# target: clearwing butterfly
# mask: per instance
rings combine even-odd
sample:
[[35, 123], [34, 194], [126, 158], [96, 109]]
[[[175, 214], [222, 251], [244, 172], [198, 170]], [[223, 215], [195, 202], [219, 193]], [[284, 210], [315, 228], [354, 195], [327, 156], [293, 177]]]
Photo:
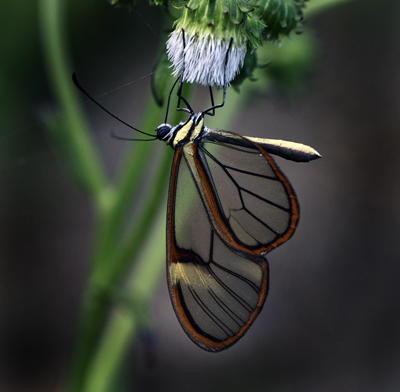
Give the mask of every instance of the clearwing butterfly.
[[167, 274], [169, 290], [175, 312], [183, 328], [192, 341], [205, 350], [217, 352], [229, 347], [238, 341], [248, 329], [260, 311], [267, 295], [269, 275], [266, 254], [289, 239], [295, 231], [299, 218], [299, 208], [294, 190], [269, 154], [270, 153], [298, 162], [308, 161], [321, 157], [315, 150], [302, 144], [273, 140], [245, 137], [225, 131], [208, 129], [204, 124], [204, 111], [198, 114], [192, 113], [187, 121], [171, 129], [167, 135], [163, 136], [165, 124], [158, 128], [158, 135], [175, 149], [170, 179], [167, 218]]
[[[166, 142], [175, 150], [170, 178], [167, 213], [167, 276], [169, 291], [174, 310], [181, 325], [191, 340], [200, 347], [211, 352], [218, 352], [231, 346], [243, 336], [260, 312], [268, 292], [269, 271], [266, 254], [289, 239], [293, 235], [299, 220], [299, 207], [294, 190], [269, 153], [297, 162], [307, 162], [321, 157], [315, 149], [301, 144], [277, 140], [246, 137], [223, 130], [209, 129], [204, 125], [205, 114], [214, 115], [215, 109], [224, 106], [226, 90], [225, 84], [222, 104], [215, 105], [210, 86], [212, 106], [206, 110], [196, 114], [182, 95], [182, 74], [175, 82], [169, 95], [165, 123], [157, 127], [155, 135], [143, 132], [119, 119], [97, 102], [81, 87], [74, 73], [73, 80], [76, 85], [85, 95], [113, 117], [138, 132]], [[180, 79], [177, 110], [189, 112], [188, 119], [174, 127], [166, 123], [171, 93]], [[179, 108], [181, 99], [188, 108]], [[125, 140], [141, 140], [116, 137]]]

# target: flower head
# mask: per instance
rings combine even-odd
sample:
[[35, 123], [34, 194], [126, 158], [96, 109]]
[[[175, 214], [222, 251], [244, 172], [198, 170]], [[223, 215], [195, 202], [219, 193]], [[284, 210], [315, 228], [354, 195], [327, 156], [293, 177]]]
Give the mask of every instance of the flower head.
[[239, 42], [232, 40], [231, 44], [231, 36], [223, 37], [210, 33], [192, 32], [188, 34], [183, 30], [175, 30], [171, 34], [167, 44], [167, 51], [169, 59], [172, 63], [174, 68], [173, 76], [178, 76], [182, 71], [184, 65], [183, 79], [190, 83], [196, 82], [205, 85], [212, 85], [223, 86], [225, 82], [228, 83], [233, 80], [243, 65], [244, 60], [247, 48], [246, 41]]
[[262, 44], [263, 39], [280, 40], [296, 28], [302, 17], [301, 9], [305, 0], [185, 0], [181, 3], [175, 3], [179, 0], [171, 0], [171, 4], [183, 9], [181, 16], [175, 23], [175, 29], [171, 34], [167, 43], [167, 53], [174, 69], [173, 75], [178, 76], [183, 70], [183, 80], [192, 83], [196, 82], [205, 85], [213, 85], [222, 86], [231, 82], [242, 69], [247, 50], [252, 51]]
[[167, 43], [168, 56], [173, 65], [175, 76], [179, 75], [184, 67], [183, 79], [191, 83], [195, 82], [205, 85], [213, 85], [222, 86], [231, 82], [238, 73], [243, 64], [250, 41], [256, 46], [261, 42], [254, 38], [254, 31], [261, 25], [259, 21], [250, 20], [246, 15], [258, 7], [245, 2], [248, 0], [190, 0], [185, 2], [181, 17], [175, 24], [175, 29], [171, 34]]
[[[180, 18], [175, 22], [175, 29], [171, 34], [167, 43], [167, 53], [174, 69], [173, 75], [178, 76], [184, 68], [183, 79], [191, 84], [195, 82], [205, 85], [213, 85], [222, 86], [231, 82], [242, 69], [247, 51], [249, 56], [254, 56], [254, 51], [265, 40], [276, 41], [280, 42], [301, 24], [305, 0], [147, 0], [152, 4], [175, 7], [182, 10]], [[137, 0], [108, 0], [116, 6], [125, 6], [132, 9]], [[251, 78], [251, 74], [246, 71], [243, 78]], [[257, 67], [256, 61], [253, 68]]]

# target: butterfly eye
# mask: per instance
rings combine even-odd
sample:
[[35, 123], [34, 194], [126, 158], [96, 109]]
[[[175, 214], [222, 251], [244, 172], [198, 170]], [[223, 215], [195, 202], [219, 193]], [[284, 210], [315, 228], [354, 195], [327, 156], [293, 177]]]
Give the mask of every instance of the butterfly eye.
[[156, 135], [157, 139], [161, 140], [165, 140], [168, 136], [170, 133], [172, 128], [171, 125], [167, 124], [163, 124], [159, 126], [158, 126], [156, 130]]

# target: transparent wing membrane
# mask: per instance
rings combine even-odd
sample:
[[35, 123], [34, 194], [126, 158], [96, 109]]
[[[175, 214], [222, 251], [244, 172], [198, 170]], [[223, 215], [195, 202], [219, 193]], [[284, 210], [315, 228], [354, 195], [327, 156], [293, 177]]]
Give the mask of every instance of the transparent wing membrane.
[[[198, 258], [197, 255], [188, 253], [186, 258], [173, 265], [172, 272], [175, 276], [175, 286], [179, 294], [180, 305], [184, 309], [190, 324], [197, 334], [207, 337], [210, 342], [208, 346], [214, 349], [219, 346], [225, 348], [224, 342], [236, 341], [244, 332], [243, 328], [248, 329], [248, 324], [259, 310], [265, 297], [260, 299], [260, 293], [267, 291], [263, 289], [263, 279], [266, 274], [262, 266], [237, 255], [224, 245], [214, 233], [212, 235], [219, 244], [215, 245], [221, 247], [220, 252], [221, 262], [226, 263], [229, 257], [229, 268], [223, 266], [217, 262], [218, 258], [213, 249], [211, 251], [211, 258], [206, 261]], [[248, 269], [252, 272], [242, 270], [247, 264], [252, 264]]]
[[[232, 250], [215, 234], [185, 160], [180, 159], [177, 181], [170, 184], [175, 195], [175, 203], [169, 202], [168, 227], [176, 234], [168, 239], [168, 258], [169, 262], [168, 277], [171, 297], [179, 320], [185, 331], [196, 344], [209, 351], [219, 351], [228, 347], [237, 341], [246, 331], [260, 310], [267, 294], [268, 272], [267, 261], [260, 257], [257, 262], [244, 258]], [[173, 172], [170, 179], [176, 178]], [[170, 188], [170, 199], [172, 194]]]
[[[232, 232], [239, 242], [250, 249], [259, 250], [258, 254], [268, 251], [290, 238], [293, 233], [298, 220], [298, 207], [293, 189], [283, 174], [269, 155], [255, 144], [237, 135], [232, 135], [235, 139], [235, 146], [229, 145], [229, 133], [225, 132], [224, 141], [215, 140], [209, 141], [204, 138], [199, 147], [198, 159], [202, 161], [202, 166], [207, 174], [228, 231]], [[238, 144], [242, 139], [243, 145]]]
[[[245, 138], [224, 132], [223, 139], [219, 139], [218, 135], [188, 142], [176, 148], [170, 182], [167, 229], [169, 290], [175, 311], [184, 330], [197, 345], [208, 351], [220, 351], [230, 346], [243, 336], [261, 309], [267, 295], [268, 283], [268, 263], [264, 257], [266, 252], [286, 241], [294, 232], [299, 216], [299, 212], [294, 191], [271, 157], [257, 144]], [[230, 144], [230, 134], [234, 143]]]

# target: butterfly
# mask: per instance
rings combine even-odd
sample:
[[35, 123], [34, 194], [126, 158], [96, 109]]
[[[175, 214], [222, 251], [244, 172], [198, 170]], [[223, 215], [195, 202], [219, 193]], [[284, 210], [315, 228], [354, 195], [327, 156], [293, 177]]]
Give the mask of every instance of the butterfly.
[[[292, 237], [299, 220], [299, 206], [293, 188], [270, 154], [276, 155], [296, 162], [306, 162], [319, 158], [320, 154], [312, 148], [302, 144], [277, 140], [241, 136], [227, 131], [207, 128], [204, 123], [205, 115], [215, 115], [215, 109], [224, 106], [226, 91], [225, 84], [222, 104], [215, 105], [210, 87], [212, 107], [196, 114], [182, 95], [182, 76], [176, 80], [169, 95], [165, 122], [158, 127], [154, 136], [132, 127], [116, 117], [91, 97], [82, 87], [74, 74], [73, 79], [77, 87], [106, 112], [134, 130], [165, 142], [175, 150], [171, 170], [167, 210], [167, 276], [169, 292], [174, 310], [181, 325], [191, 340], [201, 348], [211, 352], [217, 352], [232, 346], [244, 335], [261, 310], [268, 293], [269, 271], [266, 254]], [[172, 92], [179, 79], [178, 110], [188, 112], [188, 119], [175, 126], [167, 124], [168, 109]], [[179, 107], [182, 100], [187, 108]]]

